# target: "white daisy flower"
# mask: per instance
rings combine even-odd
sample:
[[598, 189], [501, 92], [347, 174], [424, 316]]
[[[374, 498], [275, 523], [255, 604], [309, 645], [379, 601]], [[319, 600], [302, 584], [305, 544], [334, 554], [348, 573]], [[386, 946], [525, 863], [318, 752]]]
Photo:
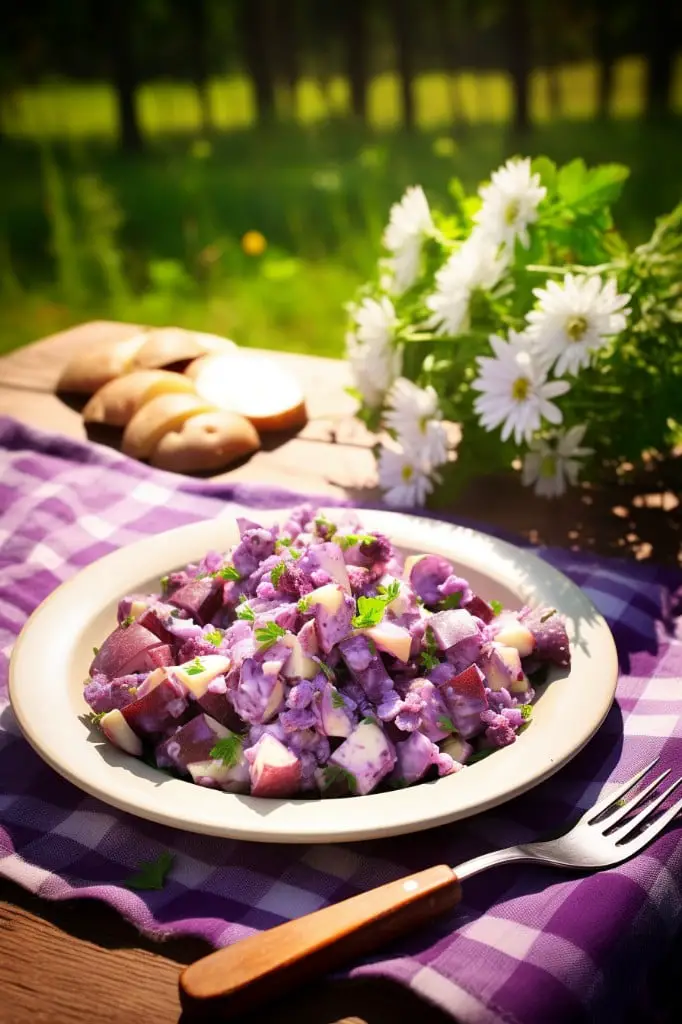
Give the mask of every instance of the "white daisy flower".
[[517, 237], [526, 249], [530, 243], [527, 226], [537, 220], [537, 207], [546, 194], [546, 188], [540, 184], [540, 175], [531, 173], [531, 158], [509, 160], [492, 174], [491, 183], [478, 189], [483, 204], [475, 216], [476, 222], [487, 236], [494, 242], [512, 247]]
[[609, 337], [619, 333], [626, 327], [630, 295], [617, 293], [615, 278], [609, 278], [604, 284], [599, 276], [576, 276], [570, 273], [565, 275], [562, 284], [549, 280], [545, 288], [533, 289], [540, 304], [527, 315], [528, 328], [526, 332], [540, 360], [549, 367], [556, 361], [554, 372], [558, 377], [567, 372], [575, 374], [590, 363], [591, 353], [607, 344]]
[[437, 273], [435, 278], [436, 290], [425, 302], [433, 314], [426, 323], [436, 329], [436, 334], [457, 335], [469, 329], [469, 316], [472, 294], [476, 289], [491, 290], [499, 281], [507, 266], [507, 257], [497, 244], [486, 237], [479, 229], [475, 229], [470, 236], [457, 251], [453, 253]]
[[448, 453], [448, 439], [446, 430], [439, 421], [442, 415], [438, 403], [438, 395], [432, 386], [422, 388], [405, 378], [400, 378], [393, 386], [388, 396], [387, 402], [389, 407], [384, 416], [385, 425], [396, 432], [400, 444], [409, 452], [418, 452], [423, 463], [435, 466], [447, 461]]
[[436, 475], [431, 472], [430, 467], [421, 460], [418, 453], [405, 450], [382, 447], [378, 459], [379, 482], [384, 492], [384, 497], [388, 505], [395, 507], [410, 507], [423, 505], [428, 494], [432, 492]]
[[551, 400], [568, 391], [571, 386], [565, 381], [547, 381], [546, 371], [534, 361], [527, 338], [510, 330], [508, 342], [494, 335], [489, 338], [495, 357], [478, 357], [479, 375], [472, 383], [472, 388], [482, 393], [475, 400], [474, 407], [484, 428], [489, 432], [502, 424], [501, 438], [506, 441], [513, 433], [517, 445], [523, 440], [530, 441], [534, 432], [539, 429], [543, 417], [549, 422], [556, 425], [562, 421], [562, 412]]
[[397, 319], [393, 305], [387, 297], [380, 299], [364, 298], [362, 303], [351, 311], [355, 322], [355, 330], [346, 334], [346, 348], [355, 385], [362, 395], [366, 404], [372, 407], [380, 406], [386, 391], [401, 371], [401, 354], [393, 342]]
[[397, 292], [401, 293], [411, 286], [418, 277], [423, 238], [433, 230], [433, 223], [427, 200], [421, 186], [412, 186], [407, 188], [401, 200], [391, 207], [388, 225], [384, 233], [383, 244], [393, 255], [391, 262], [394, 274], [394, 286]]
[[531, 442], [523, 463], [522, 481], [525, 486], [534, 485], [534, 491], [536, 495], [548, 498], [558, 497], [564, 494], [567, 480], [572, 486], [576, 485], [580, 468], [580, 459], [593, 453], [593, 449], [581, 446], [586, 430], [586, 425], [576, 425], [566, 432], [556, 434], [552, 441], [538, 439]]

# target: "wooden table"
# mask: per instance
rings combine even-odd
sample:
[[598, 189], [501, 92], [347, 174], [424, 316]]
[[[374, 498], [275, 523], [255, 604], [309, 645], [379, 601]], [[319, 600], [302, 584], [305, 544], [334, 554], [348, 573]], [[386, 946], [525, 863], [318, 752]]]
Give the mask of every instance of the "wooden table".
[[[168, 1024], [178, 1019], [177, 983], [178, 965], [194, 960], [207, 949], [198, 939], [173, 940], [162, 945], [145, 940], [106, 905], [88, 900], [53, 905], [30, 895], [11, 883], [0, 882], [0, 1020], [5, 1024], [128, 1022], [137, 1018], [147, 1024]], [[514, 531], [538, 541], [675, 563], [680, 557], [681, 525], [677, 495], [682, 492], [681, 458], [663, 465], [652, 463], [636, 478], [579, 490], [561, 505], [540, 502], [520, 487], [516, 478], [480, 479], [449, 508], [451, 513]], [[272, 353], [272, 357], [296, 372], [306, 391], [310, 420], [298, 437], [277, 438], [244, 464], [216, 479], [264, 480], [297, 490], [367, 499], [375, 495], [371, 435], [352, 418], [354, 402], [342, 389], [350, 382], [345, 364], [327, 359]], [[64, 363], [78, 350], [136, 331], [133, 325], [100, 322], [83, 325], [0, 358], [0, 414], [11, 415], [37, 427], [81, 438], [87, 437], [79, 412], [55, 394], [55, 386]], [[353, 1016], [375, 1024], [403, 1024], [418, 1017], [426, 1024], [452, 1020], [411, 993], [388, 982], [366, 980], [344, 984], [323, 984], [300, 995], [294, 1006], [278, 1007], [258, 1019], [278, 1024], [324, 1024]]]

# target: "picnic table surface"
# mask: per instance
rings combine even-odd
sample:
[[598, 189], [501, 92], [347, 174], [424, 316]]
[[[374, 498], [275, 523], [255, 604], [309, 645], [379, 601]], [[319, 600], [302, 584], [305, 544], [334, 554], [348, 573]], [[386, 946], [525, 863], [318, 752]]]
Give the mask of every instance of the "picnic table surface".
[[[52, 905], [5, 881], [0, 882], [0, 1018], [10, 1024], [33, 1024], [41, 1020], [63, 1024], [88, 1024], [95, 1019], [104, 1024], [141, 1019], [147, 1024], [169, 1024], [181, 1016], [176, 987], [179, 967], [206, 953], [208, 946], [196, 939], [174, 939], [162, 945], [146, 940], [106, 905], [89, 899]], [[650, 461], [640, 470], [574, 490], [564, 501], [547, 502], [534, 497], [513, 474], [478, 477], [447, 507], [448, 515], [502, 529], [540, 543], [588, 550], [594, 553], [676, 564], [682, 559], [682, 523], [678, 495], [682, 494], [682, 457]], [[301, 492], [340, 496], [365, 501], [378, 498], [372, 446], [376, 439], [353, 416], [356, 403], [343, 389], [351, 383], [348, 365], [339, 360], [271, 351], [270, 356], [297, 376], [305, 392], [309, 421], [296, 436], [271, 436], [251, 459], [218, 475], [214, 479], [265, 482]], [[75, 403], [55, 391], [62, 369], [75, 353], [140, 331], [136, 325], [100, 321], [87, 323], [0, 357], [0, 412], [44, 430], [116, 445], [120, 436], [113, 431], [87, 431]], [[259, 1016], [263, 1024], [323, 1024], [352, 1019], [370, 1024], [403, 1024], [418, 1018], [426, 1024], [439, 1024], [451, 1019], [410, 992], [388, 981], [365, 979], [349, 982], [322, 983], [307, 990], [302, 996]]]

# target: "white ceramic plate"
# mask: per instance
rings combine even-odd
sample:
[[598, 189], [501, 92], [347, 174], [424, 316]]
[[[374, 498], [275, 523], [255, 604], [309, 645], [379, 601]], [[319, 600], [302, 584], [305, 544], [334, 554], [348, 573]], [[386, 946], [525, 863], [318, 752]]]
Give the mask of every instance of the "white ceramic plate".
[[[452, 776], [403, 790], [347, 799], [269, 800], [223, 793], [175, 779], [102, 742], [80, 717], [88, 710], [81, 693], [93, 650], [114, 626], [118, 598], [126, 593], [156, 590], [160, 576], [200, 557], [209, 549], [225, 550], [239, 539], [235, 523], [227, 519], [189, 525], [128, 546], [91, 565], [56, 590], [30, 617], [15, 647], [10, 668], [10, 702], [26, 737], [48, 764], [80, 788], [110, 804], [142, 817], [187, 830], [254, 841], [319, 842], [362, 840], [424, 829], [483, 811], [528, 790], [566, 764], [597, 731], [612, 704], [618, 672], [615, 645], [608, 626], [585, 595], [563, 575], [534, 556], [501, 541], [461, 527], [397, 513], [361, 512], [365, 528], [386, 533], [404, 552], [431, 552], [446, 555], [484, 598], [496, 598], [509, 607], [541, 603], [558, 609], [567, 619], [572, 655], [571, 671], [557, 672], [540, 691], [531, 725], [514, 744]], [[282, 511], [258, 515], [262, 522], [282, 521]]]

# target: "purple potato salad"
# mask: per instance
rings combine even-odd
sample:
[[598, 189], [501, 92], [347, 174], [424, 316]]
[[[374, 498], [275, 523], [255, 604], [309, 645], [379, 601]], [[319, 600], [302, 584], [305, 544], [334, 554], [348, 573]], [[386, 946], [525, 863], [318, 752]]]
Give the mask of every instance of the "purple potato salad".
[[403, 559], [386, 536], [364, 530], [356, 512], [343, 509], [329, 516], [305, 505], [287, 513], [281, 525], [267, 527], [238, 518], [240, 541], [226, 554], [211, 551], [199, 562], [162, 578], [158, 592], [125, 596], [118, 604], [118, 626], [95, 651], [84, 693], [93, 721], [109, 742], [159, 768], [204, 787], [268, 798], [365, 795], [450, 775], [513, 742], [531, 722], [535, 689], [550, 666], [569, 667], [570, 653], [564, 621], [556, 609], [527, 607], [512, 612], [474, 593], [449, 560], [437, 554], [415, 554]]

